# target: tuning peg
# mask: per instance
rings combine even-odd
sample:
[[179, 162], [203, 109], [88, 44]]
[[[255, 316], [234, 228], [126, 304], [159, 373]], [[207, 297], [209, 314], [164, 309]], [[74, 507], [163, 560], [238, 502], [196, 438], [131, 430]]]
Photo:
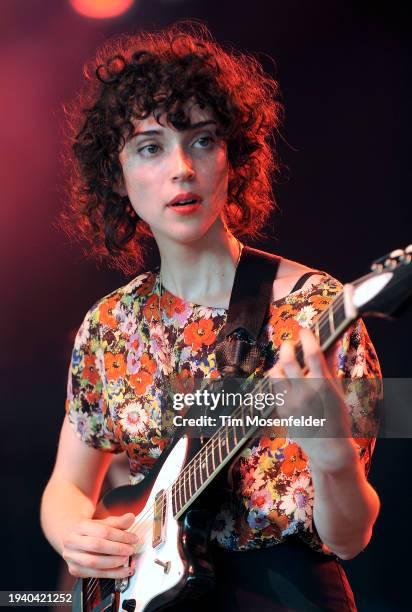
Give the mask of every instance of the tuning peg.
[[412, 259], [412, 244], [409, 244], [404, 250], [400, 249], [396, 249], [391, 252], [390, 253], [379, 258], [374, 261], [371, 266], [371, 270], [375, 272], [381, 272], [385, 269], [391, 269], [396, 268], [399, 262], [405, 263], [409, 263]]
[[382, 272], [384, 267], [383, 264], [378, 261], [374, 261], [371, 266], [371, 270], [374, 272]]
[[389, 255], [390, 258], [399, 258], [403, 256], [404, 254], [404, 250], [400, 249], [395, 249], [397, 250], [393, 250]]
[[400, 261], [404, 255], [404, 251], [401, 249], [396, 249], [391, 252], [387, 257], [384, 262], [384, 267], [388, 269], [393, 269], [397, 267]]

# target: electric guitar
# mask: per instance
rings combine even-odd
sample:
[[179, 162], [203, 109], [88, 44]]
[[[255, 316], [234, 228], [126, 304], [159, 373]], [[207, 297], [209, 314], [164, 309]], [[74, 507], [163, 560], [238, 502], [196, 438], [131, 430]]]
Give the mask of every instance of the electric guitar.
[[[221, 427], [201, 446], [199, 441], [185, 436], [179, 438], [164, 451], [149, 475], [139, 485], [119, 487], [106, 495], [96, 510], [95, 518], [132, 512], [137, 516], [130, 530], [138, 534], [139, 538], [135, 556], [136, 566], [134, 576], [120, 580], [88, 578], [76, 581], [73, 599], [73, 609], [77, 612], [115, 612], [124, 610], [128, 612], [155, 612], [165, 609], [183, 599], [194, 599], [212, 588], [214, 581], [213, 567], [209, 554], [209, 539], [211, 524], [206, 511], [197, 508], [194, 503], [221, 471], [259, 429], [258, 425], [245, 426], [245, 418], [231, 420], [235, 425]], [[412, 244], [404, 250], [398, 249], [372, 263], [371, 272], [353, 282], [349, 293], [341, 292], [312, 326], [323, 352], [360, 316], [386, 316], [398, 314], [412, 304]], [[270, 379], [263, 377], [258, 381], [256, 391], [263, 392], [270, 390]], [[299, 342], [296, 348], [297, 357], [302, 361], [302, 348]], [[262, 411], [262, 416], [268, 416], [274, 411], [272, 406]], [[237, 408], [242, 417], [252, 408]]]

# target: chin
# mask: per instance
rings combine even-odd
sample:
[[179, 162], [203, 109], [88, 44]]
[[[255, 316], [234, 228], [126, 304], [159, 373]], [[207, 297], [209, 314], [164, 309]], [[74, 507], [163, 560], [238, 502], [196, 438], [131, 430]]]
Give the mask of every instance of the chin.
[[176, 232], [169, 236], [172, 240], [181, 244], [191, 244], [199, 241], [204, 238], [208, 231], [208, 229], [202, 228], [193, 228], [192, 231], [186, 231]]

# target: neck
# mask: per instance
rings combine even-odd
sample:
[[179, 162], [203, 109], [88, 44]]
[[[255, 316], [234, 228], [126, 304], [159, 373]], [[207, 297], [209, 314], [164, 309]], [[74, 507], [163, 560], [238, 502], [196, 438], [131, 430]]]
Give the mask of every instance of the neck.
[[233, 284], [236, 267], [239, 257], [240, 242], [224, 228], [223, 224], [219, 224], [210, 229], [208, 233], [199, 240], [192, 243], [179, 243], [170, 241], [166, 242], [162, 240], [157, 241], [161, 259], [161, 278], [163, 286], [173, 294], [185, 300], [208, 306], [227, 308]]

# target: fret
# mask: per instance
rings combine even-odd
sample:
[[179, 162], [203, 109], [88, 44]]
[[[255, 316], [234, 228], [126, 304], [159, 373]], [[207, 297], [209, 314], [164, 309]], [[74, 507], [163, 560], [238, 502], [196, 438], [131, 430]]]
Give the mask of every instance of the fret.
[[209, 449], [207, 444], [204, 449], [204, 462], [206, 470], [206, 479], [208, 478], [210, 474], [209, 469]]
[[323, 312], [319, 320], [315, 323], [318, 339], [321, 347], [327, 347], [329, 344], [332, 337], [336, 335], [344, 324], [346, 320], [346, 315], [343, 302], [340, 301], [338, 304], [336, 300], [328, 307], [327, 311]]
[[241, 416], [241, 424], [239, 425], [235, 425], [236, 437], [236, 443], [237, 445], [238, 441], [242, 439], [245, 435], [245, 430], [243, 418]]
[[236, 441], [236, 437], [235, 428], [232, 426], [229, 431], [229, 441], [230, 445], [229, 452], [231, 452], [235, 447], [237, 443]]
[[319, 329], [319, 339], [320, 345], [321, 347], [326, 344], [327, 341], [330, 337], [330, 331], [328, 325], [324, 324], [326, 323], [326, 312], [325, 315], [321, 317]]
[[210, 442], [211, 450], [212, 466], [214, 472], [216, 469], [215, 458], [214, 453], [215, 449], [214, 438], [211, 438]]
[[333, 308], [333, 304], [332, 306], [328, 308], [328, 317], [331, 334], [334, 334], [335, 330], [334, 315]]
[[247, 408], [249, 416], [252, 418], [254, 416], [253, 413], [253, 406], [251, 405], [250, 404]]
[[203, 456], [201, 451], [198, 456], [197, 467], [198, 482], [198, 486], [199, 488], [203, 485], [204, 481], [203, 474]]
[[204, 483], [207, 479], [209, 475], [207, 458], [204, 450], [203, 448], [200, 455], [200, 459], [201, 479], [201, 484], [205, 484]]
[[334, 320], [336, 328], [338, 328], [341, 323], [346, 319], [344, 304], [343, 302], [339, 305], [335, 302], [333, 303], [334, 315]]
[[236, 430], [236, 425], [232, 425], [233, 440], [234, 446], [236, 446], [238, 442]]
[[190, 499], [193, 495], [191, 484], [192, 477], [191, 472], [193, 468], [193, 465], [189, 464], [188, 469], [187, 467], [188, 472], [188, 476], [189, 492]]
[[186, 489], [188, 473], [188, 469], [187, 468], [183, 470], [182, 476], [183, 474], [183, 490], [184, 504], [185, 506], [187, 502], [190, 498], [191, 497], [187, 495], [187, 489]]
[[215, 466], [219, 466], [221, 464], [222, 460], [221, 454], [220, 441], [218, 436], [215, 437], [211, 439], [214, 440], [213, 447], [213, 461], [214, 469], [216, 469]]
[[226, 451], [229, 455], [233, 447], [232, 441], [231, 437], [233, 433], [233, 431], [231, 427], [227, 427], [227, 432], [226, 436], [227, 442]]
[[219, 461], [221, 464], [222, 462], [222, 452], [221, 443], [220, 430], [217, 435], [218, 443]]
[[227, 456], [226, 445], [225, 428], [222, 428], [219, 432], [219, 437], [221, 450], [223, 457], [224, 460]]
[[319, 343], [320, 341], [320, 337], [319, 324], [319, 320], [317, 319], [314, 324], [313, 327], [313, 331], [318, 341]]
[[180, 476], [177, 480], [178, 493], [179, 505], [180, 503], [179, 511], [184, 505], [184, 503], [182, 503], [182, 494], [181, 496], [182, 490], [181, 478]]
[[176, 514], [178, 511], [178, 506], [176, 492], [177, 482], [175, 482], [172, 486], [172, 500], [173, 514]]
[[197, 476], [196, 478], [198, 468], [197, 463], [197, 458], [195, 457], [193, 464], [193, 468], [194, 482], [195, 490], [196, 492], [199, 487], [199, 486], [197, 482]]

